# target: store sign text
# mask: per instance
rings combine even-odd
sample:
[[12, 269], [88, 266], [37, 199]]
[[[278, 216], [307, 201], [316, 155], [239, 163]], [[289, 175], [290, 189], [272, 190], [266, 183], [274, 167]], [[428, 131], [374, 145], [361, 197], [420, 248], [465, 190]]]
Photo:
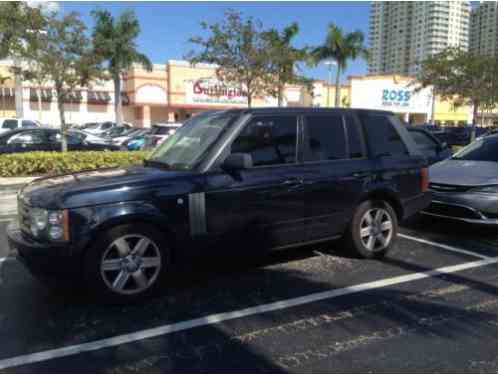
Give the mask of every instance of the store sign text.
[[382, 89], [382, 105], [387, 107], [391, 106], [404, 107], [408, 107], [410, 103], [411, 92], [407, 90], [396, 90]]
[[187, 83], [186, 92], [187, 102], [209, 104], [224, 104], [247, 105], [247, 92], [240, 88], [222, 84], [221, 82], [212, 80], [199, 80]]

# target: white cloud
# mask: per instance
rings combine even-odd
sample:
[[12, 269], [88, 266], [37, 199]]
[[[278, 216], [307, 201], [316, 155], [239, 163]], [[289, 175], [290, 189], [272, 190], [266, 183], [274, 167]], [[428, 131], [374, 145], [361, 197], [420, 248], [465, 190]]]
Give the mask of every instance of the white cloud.
[[60, 7], [58, 2], [54, 1], [47, 1], [30, 0], [26, 1], [27, 5], [33, 8], [38, 8], [44, 13], [50, 14], [48, 13], [58, 12]]

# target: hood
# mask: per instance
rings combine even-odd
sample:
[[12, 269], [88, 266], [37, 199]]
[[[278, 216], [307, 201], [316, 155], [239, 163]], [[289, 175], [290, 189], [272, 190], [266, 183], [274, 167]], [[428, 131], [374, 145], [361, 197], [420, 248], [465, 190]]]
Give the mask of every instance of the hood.
[[[20, 196], [29, 206], [55, 209], [60, 208], [71, 208], [128, 201], [150, 200], [151, 194], [160, 187], [163, 194], [165, 188], [171, 187], [172, 192], [180, 195], [179, 186], [186, 190], [190, 189], [195, 176], [193, 172], [174, 171], [150, 167], [134, 166], [123, 168], [111, 168], [94, 170], [38, 179], [25, 186], [20, 192]], [[181, 181], [187, 184], [176, 184]]]
[[466, 186], [498, 185], [498, 162], [462, 160], [448, 159], [431, 166], [429, 170], [430, 183]]

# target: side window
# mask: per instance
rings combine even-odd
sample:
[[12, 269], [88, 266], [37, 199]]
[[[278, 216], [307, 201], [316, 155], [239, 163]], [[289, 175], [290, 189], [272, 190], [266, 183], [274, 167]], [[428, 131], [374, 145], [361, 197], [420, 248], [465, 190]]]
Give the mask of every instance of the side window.
[[400, 136], [391, 123], [388, 116], [371, 114], [362, 115], [362, 121], [367, 134], [368, 140], [374, 156], [384, 155], [395, 156], [407, 155], [408, 151]]
[[304, 157], [304, 161], [334, 160], [345, 159], [347, 156], [345, 133], [343, 119], [341, 115], [314, 115], [312, 116], [305, 116], [306, 131], [307, 139], [305, 140], [306, 148], [306, 154]]
[[26, 120], [22, 120], [22, 127], [25, 128], [31, 128], [36, 127], [36, 124], [32, 121]]
[[364, 147], [363, 136], [361, 130], [359, 126], [350, 115], [345, 116], [346, 122], [346, 126], [348, 138], [350, 158], [354, 159], [357, 158], [362, 158], [366, 156], [365, 154]]
[[296, 162], [297, 124], [297, 117], [293, 116], [277, 116], [273, 117], [266, 117], [256, 118], [251, 121], [239, 135], [231, 145], [231, 153], [250, 153], [253, 159], [254, 166], [264, 166], [294, 163]]
[[10, 144], [40, 144], [44, 143], [44, 138], [43, 134], [38, 131], [23, 131], [12, 136], [7, 143]]
[[8, 119], [4, 120], [2, 127], [4, 129], [17, 129], [18, 125], [18, 120], [14, 119]]
[[417, 145], [418, 146], [425, 149], [433, 149], [437, 148], [437, 144], [433, 139], [423, 132], [414, 130], [409, 132], [412, 137]]

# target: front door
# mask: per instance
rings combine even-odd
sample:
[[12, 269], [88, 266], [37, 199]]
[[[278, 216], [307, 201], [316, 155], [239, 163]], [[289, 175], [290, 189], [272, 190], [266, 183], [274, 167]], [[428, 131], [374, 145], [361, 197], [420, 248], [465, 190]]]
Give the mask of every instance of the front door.
[[285, 246], [301, 242], [305, 239], [305, 231], [303, 226], [304, 206], [301, 190], [302, 186], [301, 169], [297, 163], [298, 117], [293, 115], [255, 117], [248, 123], [230, 146], [230, 153], [247, 153], [251, 155], [254, 163], [253, 168], [232, 173], [216, 172], [207, 176], [206, 204], [207, 232], [219, 238], [231, 239], [240, 244], [253, 244], [272, 248]]

